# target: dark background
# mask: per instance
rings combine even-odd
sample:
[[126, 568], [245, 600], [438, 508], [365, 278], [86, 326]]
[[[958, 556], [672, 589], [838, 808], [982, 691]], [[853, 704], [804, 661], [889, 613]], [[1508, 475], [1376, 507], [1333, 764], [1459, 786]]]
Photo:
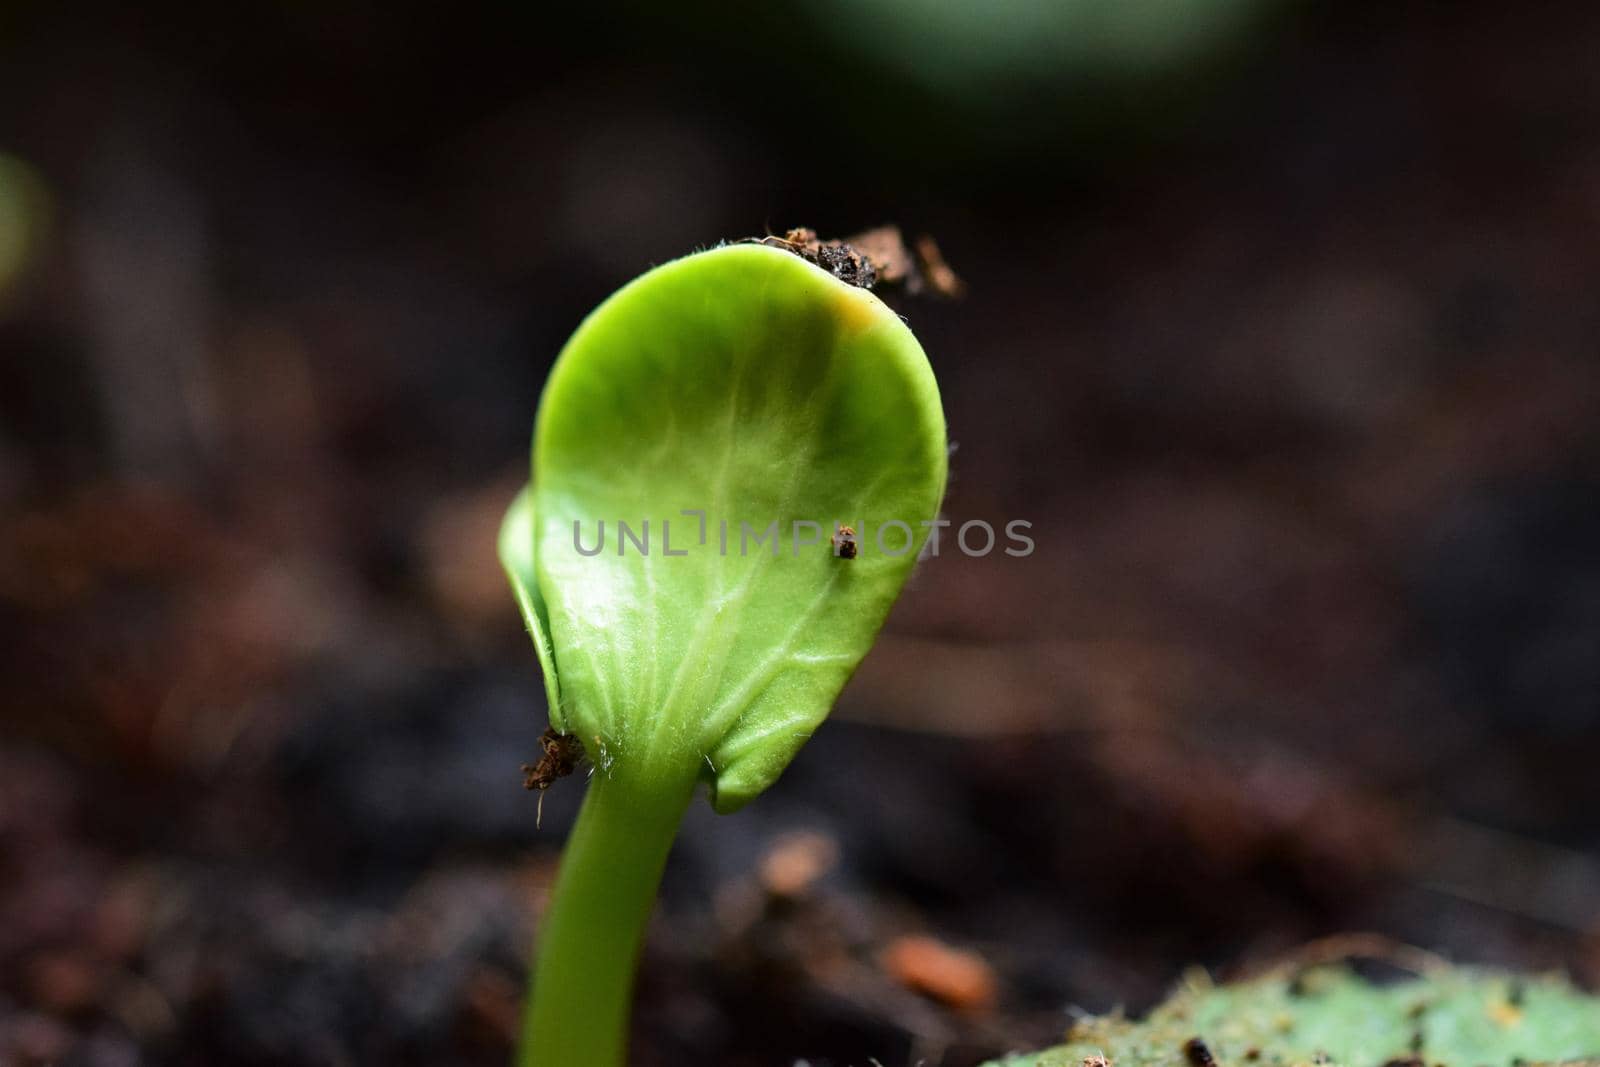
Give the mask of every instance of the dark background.
[[[1049, 7], [1008, 0], [974, 16], [932, 0], [637, 7], [601, 1], [555, 16], [530, 3], [397, 9], [332, 0], [194, 9], [13, 2], [0, 15], [0, 1062], [20, 1064], [503, 1064], [535, 918], [582, 786], [553, 789], [539, 831], [518, 774], [545, 722], [537, 669], [492, 552], [498, 518], [522, 477], [537, 391], [559, 346], [587, 309], [647, 266], [720, 240], [805, 224], [837, 236], [888, 220], [936, 237], [971, 289], [964, 302], [897, 301], [933, 359], [956, 443], [948, 517], [1033, 521], [1036, 555], [927, 562], [835, 714], [778, 785], [737, 817], [696, 809], [674, 856], [641, 975], [638, 1064], [962, 1064], [1059, 1035], [1069, 1008], [1146, 1007], [1192, 963], [1236, 974], [1321, 935], [1365, 929], [1469, 961], [1600, 974], [1600, 7], [1586, 3], [1309, 4], [1076, 0]], [[891, 945], [922, 934], [986, 960], [998, 995], [924, 997]]]

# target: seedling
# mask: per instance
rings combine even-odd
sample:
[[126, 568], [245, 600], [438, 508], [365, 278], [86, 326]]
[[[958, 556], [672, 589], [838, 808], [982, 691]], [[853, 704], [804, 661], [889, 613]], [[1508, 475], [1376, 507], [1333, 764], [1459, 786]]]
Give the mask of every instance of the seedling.
[[[543, 668], [552, 735], [581, 743], [593, 773], [541, 926], [519, 1063], [541, 1067], [607, 1067], [625, 1062], [630, 994], [637, 954], [668, 852], [697, 784], [704, 782], [717, 812], [733, 812], [772, 784], [827, 714], [905, 583], [939, 506], [946, 480], [946, 430], [932, 368], [909, 329], [881, 301], [786, 248], [741, 243], [699, 253], [652, 270], [617, 292], [588, 317], [564, 348], [547, 383], [535, 424], [532, 481], [512, 505], [501, 531], [500, 552]], [[850, 553], [837, 551], [839, 530], [850, 529]], [[554, 780], [533, 769], [529, 783], [540, 788]]]

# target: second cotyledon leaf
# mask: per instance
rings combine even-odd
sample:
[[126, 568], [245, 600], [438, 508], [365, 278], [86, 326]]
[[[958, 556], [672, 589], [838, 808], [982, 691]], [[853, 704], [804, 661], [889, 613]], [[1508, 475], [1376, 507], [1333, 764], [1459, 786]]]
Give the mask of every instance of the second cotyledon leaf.
[[[553, 726], [580, 737], [600, 774], [615, 766], [641, 778], [680, 778], [687, 767], [710, 780], [717, 810], [733, 811], [771, 784], [824, 717], [874, 639], [913, 566], [941, 502], [948, 467], [945, 425], [934, 375], [911, 330], [879, 299], [782, 250], [736, 244], [698, 253], [654, 269], [617, 292], [590, 315], [564, 347], [541, 400], [534, 441], [533, 482], [508, 515], [501, 550], [545, 668]], [[828, 542], [841, 524], [855, 528], [859, 547], [854, 559], [835, 555]]]

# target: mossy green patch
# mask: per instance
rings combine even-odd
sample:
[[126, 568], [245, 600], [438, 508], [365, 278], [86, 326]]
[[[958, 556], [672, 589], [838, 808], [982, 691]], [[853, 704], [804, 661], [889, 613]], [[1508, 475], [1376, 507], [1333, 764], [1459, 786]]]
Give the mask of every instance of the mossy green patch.
[[1066, 1044], [1039, 1054], [1011, 1056], [991, 1067], [1079, 1067], [1101, 1055], [1115, 1067], [1197, 1067], [1204, 1059], [1191, 1043], [1197, 1038], [1220, 1067], [1248, 1064], [1377, 1067], [1395, 1063], [1450, 1067], [1512, 1067], [1554, 1062], [1600, 1067], [1600, 1000], [1582, 993], [1561, 977], [1524, 977], [1486, 970], [1441, 968], [1422, 977], [1393, 984], [1374, 985], [1341, 968], [1320, 968], [1293, 975], [1278, 975], [1221, 987], [1200, 979], [1189, 982], [1141, 1022], [1114, 1015], [1075, 1023]]

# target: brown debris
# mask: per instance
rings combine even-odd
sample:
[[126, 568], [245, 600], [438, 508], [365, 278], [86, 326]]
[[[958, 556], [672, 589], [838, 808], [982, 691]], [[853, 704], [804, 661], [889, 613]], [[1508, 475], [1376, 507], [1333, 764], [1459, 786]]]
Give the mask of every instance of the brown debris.
[[1195, 1067], [1216, 1067], [1216, 1061], [1209, 1048], [1203, 1040], [1197, 1036], [1187, 1041], [1183, 1047], [1183, 1053], [1188, 1063]]
[[909, 248], [898, 226], [884, 225], [841, 240], [822, 240], [811, 228], [801, 227], [788, 230], [782, 236], [770, 235], [748, 241], [786, 250], [826, 270], [849, 284], [870, 289], [880, 284], [898, 287], [911, 296], [927, 294], [947, 298], [957, 298], [965, 292], [965, 285], [948, 265], [933, 238], [927, 235], [920, 236]]
[[844, 241], [822, 241], [813, 229], [801, 227], [788, 230], [783, 236], [770, 236], [748, 239], [750, 243], [757, 243], [786, 250], [826, 270], [841, 280], [858, 287], [871, 289], [878, 279], [873, 262]]
[[[915, 242], [916, 259], [920, 269], [922, 284], [927, 290], [935, 295], [951, 299], [960, 298], [966, 291], [965, 283], [946, 262], [937, 244], [931, 235], [922, 235]], [[922, 290], [908, 288], [909, 292], [918, 292]]]
[[983, 958], [975, 953], [952, 947], [926, 935], [910, 935], [896, 938], [880, 954], [880, 964], [887, 973], [903, 985], [962, 1013], [975, 1014], [990, 1010], [996, 1001], [997, 983], [993, 970]]
[[833, 553], [836, 557], [846, 559], [856, 559], [858, 554], [858, 542], [855, 529], [849, 525], [839, 525], [835, 534], [831, 535], [830, 540], [833, 549]]
[[524, 764], [520, 766], [524, 776], [523, 786], [526, 790], [539, 790], [539, 813], [535, 820], [542, 820], [542, 802], [544, 792], [556, 781], [573, 773], [585, 754], [582, 745], [575, 735], [558, 733], [553, 727], [548, 727], [538, 740], [543, 753], [536, 765]]
[[844, 239], [852, 246], [870, 259], [877, 272], [879, 282], [902, 287], [908, 295], [918, 296], [926, 294], [949, 299], [960, 298], [965, 292], [965, 285], [946, 262], [935, 240], [929, 235], [919, 236], [909, 247], [899, 227], [892, 225], [883, 225]]

